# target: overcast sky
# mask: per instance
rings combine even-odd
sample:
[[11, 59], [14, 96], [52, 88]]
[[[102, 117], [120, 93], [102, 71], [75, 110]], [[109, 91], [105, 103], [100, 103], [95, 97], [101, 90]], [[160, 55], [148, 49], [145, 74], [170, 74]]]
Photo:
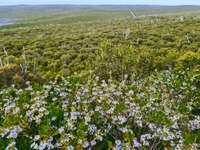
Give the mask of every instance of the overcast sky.
[[12, 5], [29, 4], [35, 4], [33, 5], [40, 4], [89, 4], [93, 5], [98, 4], [134, 4], [132, 5], [138, 4], [145, 5], [143, 4], [152, 5], [200, 5], [200, 0], [0, 0], [0, 5]]

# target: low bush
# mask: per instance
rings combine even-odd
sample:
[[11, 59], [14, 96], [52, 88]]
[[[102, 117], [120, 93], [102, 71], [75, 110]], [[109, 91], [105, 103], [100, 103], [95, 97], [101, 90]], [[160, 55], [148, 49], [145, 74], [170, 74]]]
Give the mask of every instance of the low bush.
[[123, 82], [117, 82], [111, 79], [107, 82], [99, 79], [99, 77], [92, 76], [86, 81], [78, 77], [69, 77], [60, 81], [52, 82], [42, 87], [36, 84], [32, 85], [27, 81], [27, 88], [23, 89], [18, 89], [13, 86], [0, 92], [0, 99], [3, 99], [0, 103], [0, 149], [37, 149], [41, 150], [46, 149], [66, 149], [70, 150], [77, 149], [156, 149], [185, 149], [198, 148], [200, 141], [200, 105], [199, 101], [200, 95], [200, 77], [198, 73], [194, 73], [182, 71], [176, 72], [163, 71], [161, 72], [155, 72], [151, 75], [143, 79], [137, 80], [133, 73], [132, 77], [125, 76]]

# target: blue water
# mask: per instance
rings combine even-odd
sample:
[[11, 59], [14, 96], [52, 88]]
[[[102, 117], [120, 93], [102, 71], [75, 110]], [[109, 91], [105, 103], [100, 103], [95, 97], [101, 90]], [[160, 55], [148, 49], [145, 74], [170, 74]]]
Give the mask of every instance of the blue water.
[[8, 25], [12, 24], [17, 21], [17, 19], [13, 19], [5, 18], [0, 18], [0, 26]]

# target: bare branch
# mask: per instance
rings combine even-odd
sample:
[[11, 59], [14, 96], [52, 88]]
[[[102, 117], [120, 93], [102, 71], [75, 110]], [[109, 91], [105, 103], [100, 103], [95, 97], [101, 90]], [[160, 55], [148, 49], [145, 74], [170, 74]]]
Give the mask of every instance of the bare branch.
[[23, 50], [22, 56], [24, 60], [24, 66], [23, 64], [24, 70], [24, 72], [27, 72], [28, 68], [28, 63], [26, 57], [24, 47]]
[[0, 60], [0, 65], [3, 66], [3, 63], [1, 57]]
[[5, 48], [3, 48], [3, 50], [7, 58], [7, 65], [9, 65], [9, 59], [8, 54]]
[[136, 16], [134, 12], [130, 9], [129, 10], [129, 11], [132, 17], [135, 18]]

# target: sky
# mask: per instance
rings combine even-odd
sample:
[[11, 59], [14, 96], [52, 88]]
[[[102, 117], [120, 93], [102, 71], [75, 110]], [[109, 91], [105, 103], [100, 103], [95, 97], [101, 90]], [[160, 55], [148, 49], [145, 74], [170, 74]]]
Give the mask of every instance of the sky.
[[140, 5], [200, 5], [200, 0], [0, 0], [0, 5], [22, 5], [20, 4], [35, 5], [52, 4], [76, 4], [95, 5], [112, 4], [123, 5], [121, 4]]

